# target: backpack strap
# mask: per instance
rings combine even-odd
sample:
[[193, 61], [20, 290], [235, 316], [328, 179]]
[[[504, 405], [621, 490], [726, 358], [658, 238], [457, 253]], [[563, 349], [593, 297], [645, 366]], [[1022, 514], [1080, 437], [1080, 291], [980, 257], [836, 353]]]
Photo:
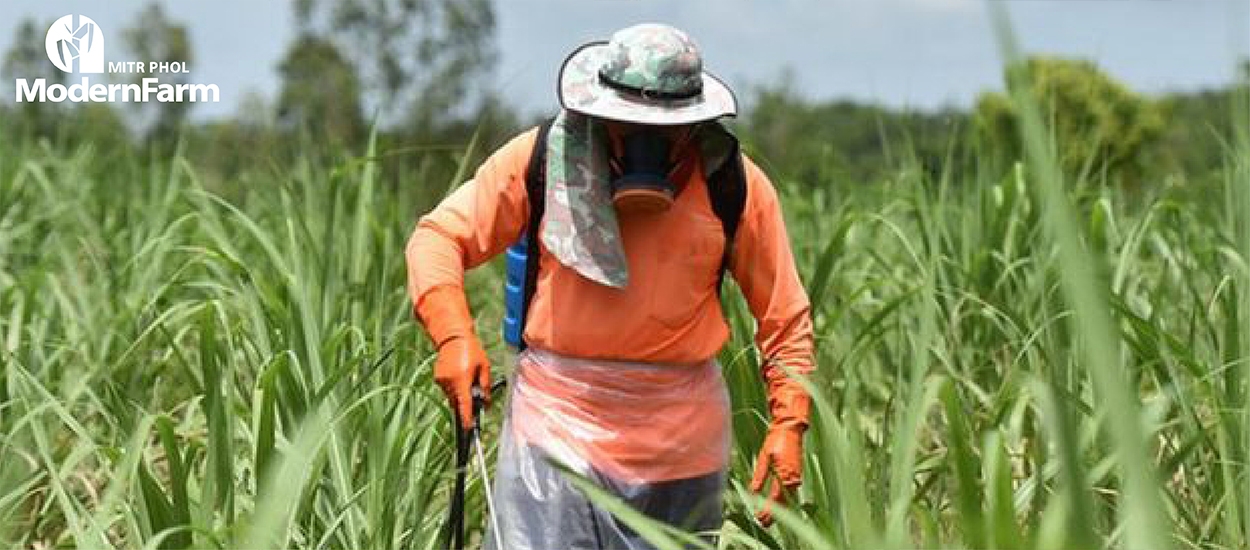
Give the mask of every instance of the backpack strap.
[[526, 243], [526, 255], [524, 291], [520, 316], [520, 340], [518, 350], [523, 350], [527, 347], [524, 338], [524, 331], [529, 308], [535, 292], [541, 253], [540, 238], [540, 225], [545, 209], [546, 166], [547, 136], [554, 118], [545, 121], [539, 128], [525, 176], [526, 195], [529, 208], [529, 217], [524, 236]]
[[722, 258], [719, 268], [716, 287], [719, 295], [725, 275], [731, 262], [735, 238], [746, 203], [747, 193], [747, 185], [744, 165], [738, 143], [735, 139], [730, 149], [730, 156], [710, 176], [708, 180], [709, 197], [712, 209], [721, 222], [725, 240]]

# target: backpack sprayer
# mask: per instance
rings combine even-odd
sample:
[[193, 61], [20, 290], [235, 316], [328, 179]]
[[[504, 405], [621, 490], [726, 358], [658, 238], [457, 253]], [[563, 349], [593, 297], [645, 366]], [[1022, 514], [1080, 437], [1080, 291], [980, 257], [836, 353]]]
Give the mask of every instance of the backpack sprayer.
[[506, 344], [516, 350], [521, 350], [524, 346], [523, 342], [524, 320], [528, 304], [526, 293], [528, 260], [528, 236], [523, 236], [518, 241], [506, 249], [506, 273], [504, 285], [505, 303], [505, 311], [503, 321], [503, 337]]

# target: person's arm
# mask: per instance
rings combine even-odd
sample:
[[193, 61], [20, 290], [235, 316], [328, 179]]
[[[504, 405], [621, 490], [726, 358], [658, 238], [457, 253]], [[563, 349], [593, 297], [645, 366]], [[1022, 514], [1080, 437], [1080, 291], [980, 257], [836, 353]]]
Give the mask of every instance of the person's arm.
[[536, 133], [532, 130], [513, 139], [498, 150], [481, 165], [472, 179], [462, 185], [441, 202], [437, 207], [420, 219], [407, 244], [408, 290], [414, 306], [419, 305], [421, 298], [435, 288], [447, 285], [463, 290], [464, 272], [485, 262], [500, 253], [517, 239], [528, 221], [529, 210], [524, 179]]
[[481, 386], [483, 398], [489, 402], [490, 377], [488, 361], [476, 334], [464, 291], [464, 272], [485, 262], [502, 251], [519, 237], [529, 218], [524, 178], [536, 132], [530, 131], [512, 140], [483, 163], [471, 180], [462, 185], [419, 221], [407, 244], [405, 252], [408, 276], [408, 289], [415, 315], [423, 325], [439, 352], [435, 365], [435, 379], [445, 393], [466, 430], [473, 422], [471, 388], [475, 383]]
[[[771, 421], [767, 436], [760, 453], [751, 485], [753, 490], [761, 491], [771, 473], [777, 477], [768, 497], [777, 502], [784, 502], [784, 490], [792, 491], [801, 483], [802, 437], [808, 424], [810, 397], [792, 375], [808, 375], [814, 370], [813, 336], [809, 301], [798, 275], [776, 192], [766, 175], [754, 163], [743, 157], [748, 186], [748, 198], [735, 240], [730, 266], [732, 276], [741, 289], [758, 326], [755, 340], [762, 358], [761, 369], [766, 384]], [[759, 514], [762, 523], [771, 523], [771, 515], [767, 508]]]

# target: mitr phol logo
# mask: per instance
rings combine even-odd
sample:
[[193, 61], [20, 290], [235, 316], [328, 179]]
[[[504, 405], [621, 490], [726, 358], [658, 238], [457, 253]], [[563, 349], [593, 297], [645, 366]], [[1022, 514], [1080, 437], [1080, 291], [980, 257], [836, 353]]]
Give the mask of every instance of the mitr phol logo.
[[89, 73], [96, 74], [104, 72], [104, 39], [97, 24], [90, 18], [79, 15], [67, 15], [58, 20], [48, 29], [45, 45], [50, 61], [61, 71], [69, 73]]
[[[45, 102], [60, 103], [66, 101], [77, 103], [106, 102], [149, 102], [172, 103], [195, 102], [219, 102], [221, 90], [214, 84], [185, 84], [186, 75], [190, 73], [187, 61], [168, 61], [156, 62], [134, 61], [106, 62], [104, 58], [105, 36], [99, 25], [91, 18], [81, 15], [66, 15], [55, 22], [46, 33], [45, 46], [50, 62], [63, 72], [82, 75], [108, 73], [133, 75], [111, 80], [127, 80], [131, 83], [92, 83], [87, 75], [67, 85], [57, 80], [50, 82], [45, 78], [28, 79], [16, 78], [16, 101], [20, 103]], [[162, 83], [156, 75], [178, 75], [178, 84]]]

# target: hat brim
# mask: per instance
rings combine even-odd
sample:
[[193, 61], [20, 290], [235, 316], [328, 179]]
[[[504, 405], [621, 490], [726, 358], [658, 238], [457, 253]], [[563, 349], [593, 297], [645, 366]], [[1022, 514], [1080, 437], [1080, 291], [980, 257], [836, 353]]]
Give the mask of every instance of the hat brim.
[[703, 85], [701, 94], [692, 98], [679, 100], [667, 100], [646, 98], [611, 88], [600, 82], [598, 75], [599, 68], [607, 61], [608, 51], [607, 42], [599, 41], [583, 45], [568, 56], [561, 67], [558, 80], [558, 95], [561, 105], [568, 110], [599, 118], [643, 124], [662, 125], [676, 125], [697, 123], [737, 114], [737, 101], [731, 90], [715, 76], [705, 71], [702, 75]]

